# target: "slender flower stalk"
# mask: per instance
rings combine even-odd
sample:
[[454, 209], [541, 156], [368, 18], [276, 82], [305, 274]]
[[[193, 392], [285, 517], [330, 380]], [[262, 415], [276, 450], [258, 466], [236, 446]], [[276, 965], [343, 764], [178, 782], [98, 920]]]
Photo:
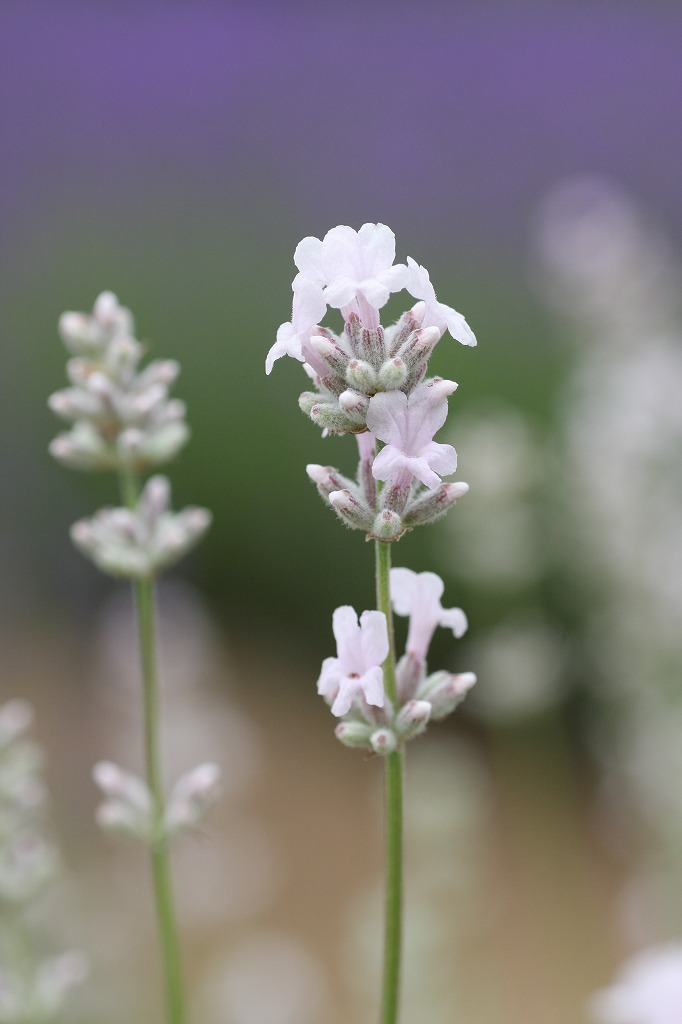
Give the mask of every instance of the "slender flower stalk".
[[[450, 627], [458, 637], [466, 630], [466, 618], [460, 609], [442, 609], [443, 582], [434, 574], [391, 569], [391, 546], [407, 531], [440, 518], [468, 489], [466, 484], [443, 483], [442, 477], [455, 471], [458, 459], [453, 447], [433, 441], [446, 419], [448, 398], [458, 386], [452, 381], [425, 377], [430, 353], [446, 331], [465, 346], [476, 345], [475, 336], [460, 313], [438, 302], [427, 271], [413, 260], [395, 266], [395, 239], [388, 226], [366, 223], [357, 232], [346, 226], [334, 227], [322, 240], [310, 237], [299, 243], [294, 258], [298, 272], [293, 282], [292, 321], [281, 325], [266, 360], [266, 373], [285, 354], [302, 362], [315, 390], [302, 393], [299, 408], [328, 435], [355, 434], [360, 458], [354, 481], [331, 466], [307, 465], [307, 472], [324, 501], [347, 527], [362, 531], [375, 542], [376, 609], [358, 617], [348, 605], [335, 609], [333, 621], [338, 657], [324, 659], [317, 689], [340, 720], [335, 735], [344, 745], [372, 751], [385, 757], [386, 883], [381, 1024], [398, 1024], [401, 972], [403, 861], [403, 790], [405, 743], [425, 731], [430, 719], [438, 720], [453, 711], [476, 680], [472, 673], [427, 672], [425, 655], [437, 625]], [[380, 311], [392, 294], [405, 288], [419, 301], [390, 328], [380, 325]], [[392, 612], [410, 617], [407, 650], [399, 662], [396, 657]], [[342, 336], [320, 325], [328, 306], [340, 310], [345, 324]]]
[[[160, 705], [157, 666], [157, 650], [155, 612], [156, 598], [154, 581], [150, 576], [133, 581], [143, 695], [143, 721], [145, 777], [151, 800], [151, 832], [150, 855], [157, 924], [167, 1011], [169, 1024], [185, 1024], [186, 1018], [180, 947], [171, 879], [168, 837], [165, 833], [166, 808], [159, 738]], [[139, 500], [139, 487], [135, 473], [124, 468], [119, 474], [121, 497], [125, 506], [134, 512]]]
[[[385, 856], [386, 860], [384, 938], [381, 1015], [381, 1024], [396, 1024], [398, 1017], [402, 953], [403, 861], [403, 806], [404, 748], [398, 748], [385, 757], [385, 817], [386, 829]], [[386, 616], [389, 640], [389, 651], [383, 666], [385, 691], [395, 709], [398, 702], [395, 665], [395, 646], [390, 589], [391, 546], [375, 540], [377, 607]]]
[[179, 940], [172, 890], [169, 857], [169, 841], [164, 829], [166, 810], [159, 749], [159, 700], [157, 674], [155, 618], [155, 588], [152, 579], [142, 579], [134, 582], [143, 690], [146, 779], [151, 797], [152, 809], [152, 833], [154, 838], [150, 846], [152, 876], [167, 1009], [169, 1024], [184, 1024], [186, 1019]]
[[165, 795], [159, 734], [160, 707], [155, 612], [155, 581], [160, 570], [175, 562], [199, 539], [211, 521], [206, 509], [190, 507], [177, 514], [170, 511], [170, 485], [164, 476], [152, 476], [141, 486], [140, 475], [171, 459], [190, 436], [184, 420], [184, 403], [168, 398], [168, 387], [180, 371], [177, 362], [154, 360], [143, 371], [138, 368], [144, 350], [133, 334], [133, 318], [111, 293], [102, 293], [91, 314], [67, 313], [59, 320], [63, 341], [74, 356], [67, 365], [72, 386], [50, 397], [54, 412], [72, 422], [71, 430], [52, 441], [51, 450], [57, 459], [75, 468], [116, 471], [118, 475], [122, 507], [102, 509], [94, 517], [76, 522], [70, 531], [75, 544], [104, 572], [131, 580], [134, 593], [142, 686], [145, 779], [140, 779], [108, 761], [96, 764], [92, 775], [106, 798], [96, 812], [100, 826], [145, 841], [149, 849], [165, 1000], [167, 1024], [186, 1024], [179, 937], [173, 898], [170, 864], [170, 844], [177, 836], [195, 826], [216, 796], [219, 769], [213, 764], [200, 765], [177, 782], [168, 801]]

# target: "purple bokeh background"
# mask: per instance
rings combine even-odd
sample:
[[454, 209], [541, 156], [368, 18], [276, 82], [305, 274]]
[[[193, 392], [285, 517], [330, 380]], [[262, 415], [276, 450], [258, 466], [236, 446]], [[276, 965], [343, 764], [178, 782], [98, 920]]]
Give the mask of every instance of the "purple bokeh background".
[[178, 203], [198, 195], [240, 204], [246, 216], [258, 217], [261, 205], [281, 204], [312, 228], [373, 218], [402, 223], [446, 247], [458, 239], [521, 241], [528, 214], [545, 189], [566, 173], [598, 171], [614, 176], [672, 219], [676, 232], [682, 224], [680, 195], [682, 64], [682, 11], [657, 5], [383, 5], [146, 4], [34, 3], [6, 4], [0, 14], [0, 88], [2, 99], [2, 208], [5, 242], [65, 198], [86, 195], [101, 202], [125, 202], [132, 190], [178, 189]]

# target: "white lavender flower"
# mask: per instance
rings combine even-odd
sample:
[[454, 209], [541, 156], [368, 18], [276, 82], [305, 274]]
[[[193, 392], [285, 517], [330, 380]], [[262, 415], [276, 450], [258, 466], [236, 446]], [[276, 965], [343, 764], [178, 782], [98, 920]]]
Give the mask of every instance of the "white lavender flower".
[[50, 451], [58, 460], [74, 468], [89, 470], [112, 470], [123, 468], [133, 471], [147, 470], [171, 460], [189, 438], [184, 402], [169, 398], [168, 391], [181, 369], [175, 360], [154, 360], [143, 369], [138, 368], [146, 350], [133, 335], [134, 324], [130, 312], [122, 307], [112, 293], [104, 292], [97, 300], [92, 314], [64, 313], [60, 320], [60, 332], [66, 345], [75, 356], [66, 364], [71, 386], [56, 392], [49, 398], [49, 405], [56, 414], [73, 424], [70, 430], [57, 436], [50, 445]]
[[79, 520], [72, 526], [71, 535], [74, 542], [100, 569], [112, 575], [133, 578], [148, 578], [177, 561], [196, 544], [210, 524], [211, 516], [207, 509], [190, 506], [179, 513], [170, 512], [170, 484], [164, 476], [154, 476], [147, 481], [135, 509], [107, 508], [98, 511], [92, 518]]
[[29, 926], [28, 909], [56, 874], [59, 860], [56, 846], [44, 835], [46, 794], [42, 774], [43, 761], [40, 749], [26, 735], [34, 717], [30, 704], [17, 698], [0, 707], [0, 945], [5, 960], [0, 965], [0, 1021], [4, 1024], [47, 1023], [62, 1009], [67, 991], [85, 977], [86, 959], [76, 951], [40, 958], [34, 950], [33, 926]]

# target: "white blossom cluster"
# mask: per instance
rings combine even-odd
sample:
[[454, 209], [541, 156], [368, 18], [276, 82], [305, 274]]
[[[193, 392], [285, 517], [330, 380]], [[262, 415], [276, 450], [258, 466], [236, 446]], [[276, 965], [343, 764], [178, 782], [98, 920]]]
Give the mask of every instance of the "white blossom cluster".
[[173, 789], [165, 807], [162, 820], [158, 822], [149, 788], [140, 777], [125, 771], [113, 762], [101, 761], [93, 767], [93, 778], [106, 799], [98, 806], [96, 817], [99, 825], [105, 830], [131, 836], [152, 843], [165, 839], [171, 839], [195, 828], [220, 794], [220, 768], [212, 762], [203, 763], [181, 777]]
[[42, 754], [37, 745], [26, 737], [32, 720], [32, 709], [26, 701], [16, 699], [0, 706], [0, 1021], [4, 1024], [42, 1024], [53, 1019], [63, 1006], [68, 989], [83, 979], [87, 969], [83, 956], [75, 951], [44, 957], [37, 956], [27, 918], [28, 910], [57, 872], [58, 858], [56, 846], [44, 837], [46, 792], [42, 774]]
[[460, 608], [443, 609], [440, 601], [444, 588], [443, 581], [433, 572], [416, 573], [406, 568], [391, 569], [390, 581], [393, 608], [397, 615], [409, 617], [409, 628], [405, 653], [396, 666], [397, 702], [395, 707], [385, 693], [382, 665], [390, 652], [386, 617], [381, 611], [364, 611], [358, 621], [355, 611], [349, 606], [337, 607], [333, 617], [333, 630], [337, 645], [337, 656], [325, 659], [317, 685], [318, 691], [331, 706], [332, 713], [342, 719], [336, 730], [337, 738], [347, 746], [365, 748], [381, 754], [391, 753], [402, 743], [424, 732], [430, 720], [441, 720], [455, 709], [477, 680], [472, 672], [453, 674], [442, 670], [428, 675], [426, 657], [433, 634], [439, 625], [451, 629], [455, 637], [460, 638], [467, 629], [467, 618]]
[[74, 543], [104, 571], [112, 575], [134, 578], [150, 577], [179, 559], [200, 539], [210, 523], [210, 513], [205, 508], [189, 507], [176, 514], [170, 512], [170, 485], [166, 477], [156, 476], [149, 479], [141, 493], [136, 509], [106, 508], [97, 512], [94, 517], [77, 521], [70, 530]]
[[[477, 340], [462, 315], [438, 301], [426, 270], [409, 257], [406, 264], [395, 264], [395, 237], [387, 225], [367, 223], [358, 232], [344, 225], [331, 229], [322, 240], [310, 236], [297, 245], [294, 260], [299, 272], [293, 282], [292, 321], [281, 325], [265, 363], [268, 374], [276, 360], [286, 354], [301, 361], [316, 390], [302, 393], [299, 407], [328, 434], [356, 434], [360, 458], [357, 480], [350, 480], [331, 467], [311, 465], [307, 471], [323, 497], [347, 525], [386, 542], [398, 540], [406, 530], [439, 518], [468, 489], [466, 484], [443, 484], [442, 476], [454, 473], [458, 461], [454, 447], [433, 441], [447, 416], [447, 398], [458, 387], [453, 381], [426, 377], [429, 356], [446, 330], [464, 345], [473, 346]], [[392, 293], [405, 289], [419, 301], [392, 326], [383, 328], [379, 313]], [[329, 307], [340, 309], [345, 325], [341, 336], [320, 324]], [[376, 441], [383, 445], [376, 453]]]
[[73, 355], [66, 365], [71, 387], [55, 392], [49, 399], [50, 408], [58, 415], [73, 424], [70, 430], [57, 436], [50, 446], [51, 453], [60, 461], [74, 468], [97, 470], [115, 470], [122, 467], [135, 471], [145, 471], [170, 461], [187, 441], [190, 432], [185, 421], [185, 406], [182, 401], [168, 398], [168, 390], [181, 370], [175, 360], [154, 360], [140, 371], [139, 366], [145, 352], [144, 346], [135, 338], [133, 318], [110, 291], [97, 297], [92, 314], [67, 312], [60, 317], [59, 330], [64, 344]]
[[[60, 461], [72, 467], [89, 470], [114, 471], [131, 478], [173, 458], [189, 437], [183, 401], [168, 398], [168, 390], [181, 369], [175, 360], [154, 360], [142, 370], [138, 368], [145, 349], [134, 336], [133, 316], [110, 291], [98, 296], [92, 314], [69, 312], [62, 314], [58, 326], [66, 347], [73, 355], [66, 366], [73, 386], [54, 393], [48, 401], [52, 410], [74, 423], [70, 431], [55, 437], [49, 451]], [[131, 508], [103, 508], [93, 518], [77, 521], [70, 532], [75, 543], [99, 568], [112, 575], [133, 578], [151, 578], [161, 569], [174, 564], [198, 541], [210, 524], [211, 516], [207, 509], [190, 507], [175, 515], [170, 509], [170, 483], [161, 475], [150, 478]]]

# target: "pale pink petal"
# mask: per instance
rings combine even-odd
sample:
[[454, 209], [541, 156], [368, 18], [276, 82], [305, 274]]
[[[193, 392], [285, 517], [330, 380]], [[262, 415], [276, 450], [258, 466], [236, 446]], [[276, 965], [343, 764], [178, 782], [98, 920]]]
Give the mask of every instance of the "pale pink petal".
[[390, 297], [390, 289], [385, 285], [380, 277], [370, 277], [358, 282], [357, 287], [357, 293], [361, 294], [371, 306], [378, 310], [384, 306]]
[[292, 287], [294, 292], [292, 311], [292, 322], [299, 333], [309, 332], [324, 317], [327, 307], [322, 286], [300, 274], [294, 280]]
[[442, 483], [441, 477], [430, 468], [429, 461], [426, 457], [411, 457], [405, 456], [404, 461], [404, 467], [427, 488], [434, 489]]
[[360, 619], [362, 658], [364, 666], [368, 667], [382, 664], [389, 652], [389, 645], [386, 618], [383, 612], [375, 610], [363, 611]]
[[326, 284], [326, 278], [323, 251], [323, 241], [313, 236], [308, 236], [298, 243], [294, 256], [295, 265], [302, 274], [318, 284]]
[[443, 304], [439, 304], [441, 312], [445, 320], [449, 332], [453, 338], [465, 346], [474, 347], [477, 345], [477, 339], [463, 315], [452, 308]]
[[443, 609], [438, 622], [440, 626], [451, 629], [456, 638], [461, 638], [467, 630], [468, 626], [468, 620], [461, 608]]
[[368, 704], [379, 707], [383, 707], [385, 696], [383, 680], [383, 673], [381, 667], [375, 666], [367, 671], [358, 682]]
[[338, 658], [328, 657], [323, 662], [321, 672], [317, 684], [317, 693], [328, 698], [333, 698], [338, 690], [339, 684], [343, 674]]
[[457, 465], [457, 454], [455, 449], [450, 445], [435, 442], [431, 442], [424, 451], [425, 456], [431, 469], [441, 475], [448, 475], [456, 471]]
[[434, 436], [443, 425], [447, 417], [448, 408], [447, 395], [452, 393], [458, 386], [453, 382], [439, 380], [420, 386], [410, 395], [408, 410], [409, 450], [410, 454], [418, 454], [432, 441]]
[[418, 600], [418, 574], [408, 568], [399, 567], [391, 569], [390, 582], [391, 600], [395, 611], [398, 615], [407, 616], [411, 613], [415, 600]]
[[360, 679], [357, 677], [344, 676], [341, 680], [337, 695], [332, 705], [331, 710], [332, 714], [339, 717], [347, 714], [351, 707], [353, 700], [360, 690]]
[[286, 355], [302, 361], [303, 357], [301, 351], [301, 341], [299, 335], [295, 334], [291, 323], [284, 323], [278, 328], [276, 341], [267, 354], [265, 366], [267, 375], [270, 374], [275, 361]]
[[349, 304], [356, 297], [357, 291], [357, 284], [356, 280], [347, 276], [336, 277], [324, 290], [324, 297], [327, 304], [333, 308], [341, 308]]
[[366, 269], [367, 273], [377, 274], [391, 266], [395, 258], [395, 236], [392, 230], [386, 225], [379, 223], [366, 223], [359, 228], [358, 239], [366, 255], [367, 262]]
[[349, 666], [354, 665], [357, 656], [356, 652], [360, 642], [359, 629], [356, 611], [350, 606], [342, 606], [333, 611], [333, 631], [336, 641], [338, 658], [345, 671], [355, 670]]
[[[376, 480], [384, 481], [407, 468], [409, 464], [413, 461], [406, 458], [399, 449], [391, 445], [388, 445], [379, 452], [374, 461], [372, 467], [372, 474]], [[409, 472], [413, 472], [411, 468]]]
[[408, 398], [403, 392], [397, 391], [379, 393], [371, 398], [366, 417], [367, 426], [376, 437], [388, 444], [401, 445], [408, 406]]

